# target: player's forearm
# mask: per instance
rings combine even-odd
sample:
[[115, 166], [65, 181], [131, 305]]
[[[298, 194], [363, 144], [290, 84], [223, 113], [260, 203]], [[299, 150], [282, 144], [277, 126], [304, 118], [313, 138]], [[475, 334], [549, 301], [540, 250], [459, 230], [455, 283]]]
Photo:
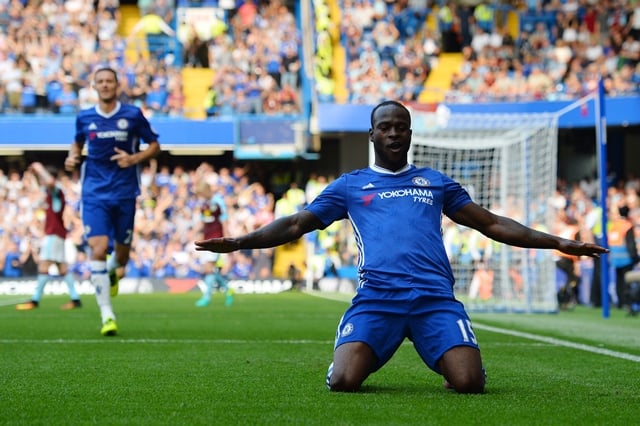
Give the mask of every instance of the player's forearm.
[[299, 239], [304, 233], [303, 229], [299, 226], [296, 219], [297, 215], [293, 215], [280, 218], [257, 230], [240, 237], [235, 238], [240, 249], [268, 248], [278, 246]]
[[156, 157], [160, 152], [160, 147], [159, 143], [155, 142], [150, 144], [145, 150], [138, 152], [132, 155], [134, 164], [139, 164], [147, 161], [151, 159]]
[[38, 162], [32, 163], [32, 170], [36, 173], [37, 177], [41, 184], [48, 188], [54, 187], [55, 183], [54, 177], [50, 174], [42, 164]]
[[70, 145], [70, 147], [68, 155], [70, 157], [78, 157], [82, 154], [83, 145], [75, 141]]
[[498, 222], [485, 234], [495, 240], [510, 245], [525, 248], [558, 249], [560, 244], [559, 237], [527, 227], [509, 218], [503, 217], [499, 217]]

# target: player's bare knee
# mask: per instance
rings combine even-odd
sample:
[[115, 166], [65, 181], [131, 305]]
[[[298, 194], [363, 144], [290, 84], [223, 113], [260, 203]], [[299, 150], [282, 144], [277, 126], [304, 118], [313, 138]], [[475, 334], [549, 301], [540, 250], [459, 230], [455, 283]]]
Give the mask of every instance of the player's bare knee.
[[330, 391], [335, 392], [357, 392], [361, 388], [362, 380], [358, 377], [346, 375], [339, 375], [333, 374], [329, 382], [329, 387]]
[[484, 373], [479, 374], [459, 374], [449, 380], [449, 384], [450, 383], [457, 393], [468, 394], [475, 394], [484, 393], [485, 381]]

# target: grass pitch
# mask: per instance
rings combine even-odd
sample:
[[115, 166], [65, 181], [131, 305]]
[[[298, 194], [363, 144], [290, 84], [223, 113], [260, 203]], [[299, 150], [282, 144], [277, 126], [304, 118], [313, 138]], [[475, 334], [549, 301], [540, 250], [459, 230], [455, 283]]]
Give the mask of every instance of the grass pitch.
[[237, 295], [233, 306], [225, 307], [220, 294], [207, 309], [193, 306], [198, 294], [119, 295], [114, 301], [120, 330], [118, 336], [109, 338], [99, 335], [99, 316], [93, 295], [83, 297], [84, 308], [71, 311], [58, 310], [65, 297], [45, 295], [37, 311], [18, 312], [11, 306], [0, 306], [0, 424], [31, 425], [379, 425], [629, 425], [638, 423], [640, 402], [640, 319], [614, 309], [606, 320], [597, 309], [579, 307], [573, 311], [547, 315], [472, 314], [489, 377], [485, 395], [458, 395], [442, 388], [443, 379], [425, 367], [409, 343], [404, 344], [390, 363], [366, 381], [361, 394], [328, 393], [323, 381], [331, 358], [334, 333], [340, 316], [348, 305], [344, 301], [324, 299], [301, 293], [291, 292], [275, 295]]

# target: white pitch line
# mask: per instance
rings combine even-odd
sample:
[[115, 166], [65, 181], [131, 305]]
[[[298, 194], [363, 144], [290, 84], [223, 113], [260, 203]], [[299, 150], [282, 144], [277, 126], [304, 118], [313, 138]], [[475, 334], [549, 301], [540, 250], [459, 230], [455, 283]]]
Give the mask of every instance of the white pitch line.
[[[138, 339], [107, 338], [103, 339], [47, 339], [43, 340], [31, 339], [0, 339], [0, 343], [5, 344], [109, 344], [113, 343], [130, 344], [185, 344], [245, 344], [262, 342], [276, 344], [291, 344], [296, 345], [311, 344], [330, 345], [334, 341], [305, 340], [267, 340], [263, 341], [255, 340], [226, 339]], [[593, 353], [631, 361], [640, 363], [640, 356], [625, 353], [560, 339], [537, 335], [535, 334], [511, 330], [490, 326], [478, 323], [474, 323], [474, 328], [478, 329], [537, 341], [552, 345], [561, 346]]]
[[0, 307], [9, 306], [15, 305], [19, 303], [24, 303], [29, 300], [28, 296], [26, 296], [19, 299], [14, 299], [0, 300]]
[[212, 339], [208, 340], [204, 339], [134, 339], [112, 338], [106, 338], [102, 339], [46, 339], [42, 340], [34, 339], [0, 339], [0, 343], [5, 344], [95, 344], [112, 343], [135, 344], [230, 344], [267, 343], [276, 344], [313, 344], [332, 345], [334, 341], [302, 340], [252, 340], [230, 339]]
[[474, 322], [473, 325], [474, 328], [497, 333], [534, 340], [554, 345], [567, 347], [593, 353], [636, 362], [640, 362], [640, 356], [630, 354], [597, 347], [565, 340], [554, 338], [523, 332], [505, 329], [481, 324]]

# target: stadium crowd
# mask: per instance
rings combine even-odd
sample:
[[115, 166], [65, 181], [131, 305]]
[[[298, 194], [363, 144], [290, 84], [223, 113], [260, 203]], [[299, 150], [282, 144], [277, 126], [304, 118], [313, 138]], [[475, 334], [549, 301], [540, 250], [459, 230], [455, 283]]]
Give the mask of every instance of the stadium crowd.
[[[203, 225], [211, 217], [207, 214], [213, 196], [223, 197], [226, 211], [221, 217], [226, 235], [237, 235], [252, 230], [301, 208], [327, 185], [327, 176], [312, 174], [302, 188], [288, 179], [270, 182], [278, 197], [264, 189], [267, 184], [250, 178], [251, 172], [245, 167], [221, 168], [217, 170], [206, 161], [193, 170], [186, 170], [181, 166], [158, 165], [155, 159], [141, 173], [141, 194], [139, 198], [131, 259], [126, 269], [126, 275], [133, 278], [148, 277], [167, 277], [190, 278], [201, 277], [203, 264], [201, 257], [193, 248], [193, 242], [202, 238]], [[44, 195], [32, 172], [12, 169], [6, 173], [0, 168], [0, 277], [34, 276], [38, 257], [39, 245], [43, 235], [44, 207]], [[68, 203], [64, 218], [70, 233], [67, 238], [67, 250], [73, 270], [79, 279], [86, 278], [88, 273], [87, 252], [80, 215], [80, 187], [78, 172], [71, 174], [59, 173], [59, 181]], [[353, 246], [343, 246], [350, 238], [340, 234], [350, 229], [339, 224], [309, 236], [305, 242], [315, 245], [316, 256], [321, 258], [320, 277], [324, 275], [326, 256], [332, 256], [334, 262], [326, 268], [340, 268], [342, 260], [347, 259], [354, 263], [355, 253]], [[256, 253], [240, 252], [229, 255], [225, 261], [223, 270], [229, 278], [242, 279], [269, 278], [273, 276], [274, 250], [257, 250]], [[342, 259], [335, 259], [336, 253], [341, 253]]]
[[[446, 92], [446, 101], [454, 103], [509, 101], [562, 100], [575, 99], [594, 91], [601, 75], [605, 83], [605, 90], [610, 97], [637, 94], [640, 80], [640, 6], [635, 2], [623, 0], [591, 1], [581, 0], [482, 1], [472, 7], [466, 2], [414, 0], [389, 1], [381, 0], [341, 0], [340, 40], [346, 52], [348, 103], [374, 104], [384, 99], [417, 100], [425, 89], [426, 78], [437, 65], [441, 52], [462, 52], [463, 60], [461, 70], [453, 76], [451, 90]], [[514, 31], [507, 18], [509, 11], [517, 14], [520, 26]], [[320, 27], [317, 45], [321, 60], [326, 36]], [[324, 69], [320, 77], [332, 76], [332, 69]], [[322, 16], [327, 12], [321, 7], [316, 13]], [[319, 99], [334, 101], [330, 96]]]
[[235, 114], [295, 114], [301, 111], [299, 70], [301, 65], [299, 32], [292, 12], [278, 0], [262, 2], [258, 5], [251, 0], [244, 1], [236, 8], [228, 10], [219, 25], [204, 32], [177, 20], [174, 1], [140, 2], [139, 7], [142, 17], [129, 34], [119, 34], [121, 16], [119, 0], [101, 0], [96, 3], [88, 0], [63, 1], [59, 0], [19, 1], [0, 1], [0, 113], [47, 114], [72, 114], [96, 101], [96, 93], [88, 83], [91, 72], [98, 66], [107, 65], [117, 70], [122, 77], [121, 101], [131, 102], [153, 114], [182, 117], [185, 113], [185, 95], [181, 72], [183, 66], [210, 67], [216, 71], [203, 107], [209, 116]]
[[[71, 114], [95, 100], [95, 93], [88, 83], [88, 76], [97, 64], [109, 64], [123, 75], [122, 99], [135, 103], [155, 115], [182, 116], [186, 113], [181, 67], [202, 67], [216, 70], [202, 107], [208, 116], [236, 114], [300, 114], [305, 99], [301, 87], [301, 31], [291, 10], [281, 0], [228, 2], [211, 0], [202, 2], [164, 0], [156, 2], [140, 1], [138, 5], [142, 18], [129, 34], [120, 35], [121, 17], [119, 0], [73, 0], [16, 1], [0, 1], [0, 113], [42, 113]], [[334, 54], [333, 45], [336, 32], [345, 52], [347, 103], [372, 104], [388, 98], [416, 101], [424, 90], [426, 80], [442, 52], [461, 52], [464, 59], [460, 72], [453, 76], [451, 90], [446, 93], [447, 102], [575, 99], [594, 90], [599, 77], [603, 75], [608, 96], [637, 94], [640, 80], [640, 6], [635, 2], [622, 0], [592, 1], [563, 0], [527, 1], [484, 1], [475, 6], [451, 1], [407, 0], [340, 0], [341, 19], [336, 24], [325, 1], [314, 2], [316, 52], [313, 59], [319, 101], [335, 101]], [[176, 17], [176, 6], [218, 6], [224, 13], [208, 28], [201, 29]], [[516, 11], [520, 23], [516, 35], [507, 21], [507, 13]], [[146, 37], [150, 55], [139, 42]]]
[[[207, 210], [213, 196], [223, 197], [227, 213], [222, 216], [226, 235], [240, 235], [304, 207], [331, 181], [331, 177], [312, 174], [300, 185], [288, 178], [279, 180], [277, 175], [270, 183], [251, 177], [261, 175], [247, 166], [215, 169], [210, 163], [202, 162], [196, 169], [186, 169], [181, 166], [158, 165], [154, 159], [141, 174], [142, 194], [139, 198], [131, 259], [126, 268], [126, 275], [131, 278], [152, 277], [201, 278], [204, 263], [192, 243], [201, 238]], [[43, 228], [43, 194], [31, 172], [13, 169], [6, 172], [0, 170], [0, 276], [15, 277], [34, 275]], [[622, 297], [616, 289], [616, 256], [629, 260], [625, 267], [637, 268], [640, 261], [640, 178], [630, 177], [611, 183], [608, 196], [609, 241], [612, 251], [610, 293], [613, 303], [623, 307]], [[595, 200], [598, 196], [598, 181], [584, 179], [571, 185], [561, 181], [556, 192], [545, 205], [537, 206], [542, 216], [550, 212], [557, 218], [551, 233], [593, 241], [601, 237], [601, 212]], [[344, 221], [304, 237], [305, 252], [313, 254], [307, 258], [308, 279], [316, 281], [324, 277], [347, 276], [357, 263], [357, 251], [351, 227]], [[487, 279], [486, 273], [499, 263], [495, 249], [487, 245], [487, 239], [445, 219], [443, 230], [446, 248], [454, 268], [467, 265], [468, 279]], [[79, 280], [86, 278], [88, 273], [87, 255], [79, 211], [79, 177], [77, 172], [71, 175], [61, 173], [59, 178], [69, 205], [65, 216], [69, 231], [67, 243], [71, 267]], [[601, 296], [593, 294], [592, 281], [600, 279], [592, 258], [569, 259], [569, 269], [564, 261], [558, 263], [558, 291], [569, 285], [566, 306], [576, 303], [599, 306]], [[265, 279], [273, 277], [274, 249], [264, 249], [226, 255], [222, 272], [232, 279]], [[474, 287], [462, 277], [458, 285], [470, 291], [469, 297], [485, 301], [492, 298], [491, 285]], [[629, 232], [637, 250], [629, 252], [625, 239], [615, 238], [614, 233]], [[522, 208], [515, 202], [507, 207], [515, 219], [525, 217]], [[519, 279], [513, 277], [515, 288]], [[276, 278], [290, 278], [288, 274]], [[296, 274], [296, 279], [307, 279]]]
[[[183, 116], [186, 111], [181, 66], [213, 68], [215, 75], [203, 106], [208, 116], [239, 114], [288, 114], [301, 112], [301, 34], [292, 11], [280, 0], [225, 2], [212, 2], [225, 10], [225, 15], [205, 33], [178, 20], [173, 0], [138, 3], [143, 18], [129, 37], [118, 34], [121, 21], [119, 0], [71, 0], [14, 1], [0, 0], [0, 113], [72, 114], [94, 103], [97, 95], [87, 82], [94, 67], [107, 64], [121, 72], [122, 101], [139, 105], [149, 114]], [[437, 66], [440, 52], [462, 52], [464, 64], [446, 97], [453, 102], [574, 99], [595, 89], [596, 76], [603, 75], [609, 96], [637, 94], [640, 77], [640, 4], [620, 0], [592, 1], [562, 0], [513, 2], [483, 1], [477, 6], [460, 6], [456, 2], [417, 0], [342, 0], [338, 33], [345, 50], [348, 103], [373, 104], [388, 98], [412, 101], [419, 99], [430, 71]], [[319, 176], [303, 181], [306, 190], [284, 187], [268, 192], [266, 183], [252, 179], [243, 167], [215, 168], [205, 162], [194, 170], [161, 165], [144, 169], [132, 259], [127, 268], [127, 276], [192, 277], [202, 273], [191, 243], [198, 238], [206, 190], [198, 185], [204, 181], [211, 192], [223, 195], [228, 211], [227, 234], [240, 234], [303, 206], [330, 178]], [[8, 277], [29, 273], [36, 259], [43, 211], [38, 206], [40, 193], [28, 171], [0, 169], [1, 273]], [[594, 192], [591, 180], [561, 187], [549, 205], [560, 219], [554, 233], [576, 225], [586, 238], [595, 238]], [[348, 226], [340, 225], [309, 237], [314, 253], [314, 279], [354, 266], [356, 254]], [[314, 2], [316, 39], [315, 66], [318, 100], [335, 101], [332, 62], [333, 21], [325, 1]], [[70, 249], [78, 277], [86, 276], [86, 256], [78, 209], [78, 175], [61, 177], [71, 208], [68, 216]], [[224, 271], [234, 278], [270, 276], [274, 251], [230, 254]], [[638, 179], [632, 178], [611, 187], [611, 205], [623, 208], [625, 220], [638, 224]], [[461, 237], [449, 248], [453, 263], [471, 262], [478, 271], [492, 251], [477, 249], [478, 238]], [[137, 48], [140, 33], [164, 40], [179, 39], [183, 50], [144, 53]], [[574, 295], [574, 301], [597, 304], [588, 295], [589, 259], [576, 262], [583, 289]], [[505, 17], [508, 10], [518, 10], [521, 26], [516, 37], [509, 31]], [[133, 45], [136, 56], [126, 54]]]

